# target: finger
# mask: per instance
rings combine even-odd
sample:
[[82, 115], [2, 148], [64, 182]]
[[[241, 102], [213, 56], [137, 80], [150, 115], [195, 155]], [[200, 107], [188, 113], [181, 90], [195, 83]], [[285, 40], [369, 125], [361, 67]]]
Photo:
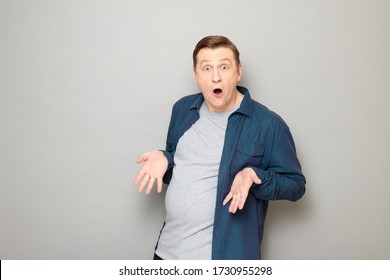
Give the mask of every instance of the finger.
[[162, 190], [162, 178], [158, 178], [157, 181], [157, 190], [159, 194]]
[[147, 194], [151, 194], [150, 193], [154, 184], [155, 179], [151, 177], [149, 180], [149, 183], [145, 193]]
[[138, 174], [135, 180], [134, 179], [134, 184], [136, 187], [139, 183], [141, 179], [145, 174], [144, 170], [142, 168], [141, 170]]
[[232, 185], [230, 189], [230, 191], [226, 197], [225, 198], [223, 202], [224, 207], [234, 196], [234, 192], [235, 194], [237, 186], [236, 188], [237, 183], [236, 180], [237, 182], [236, 176], [233, 181]]
[[231, 204], [230, 208], [229, 206], [229, 212], [233, 214], [235, 214], [237, 210], [237, 208], [234, 204]]
[[230, 191], [227, 196], [225, 198], [223, 202], [223, 206], [225, 206], [233, 197], [233, 195]]
[[236, 213], [239, 203], [240, 199], [240, 195], [239, 193], [235, 193], [233, 197], [233, 199], [230, 206], [229, 211], [234, 214], [235, 213]]
[[139, 186], [138, 188], [138, 192], [142, 192], [144, 188], [146, 185], [146, 184], [149, 180], [149, 176], [145, 175], [142, 180], [142, 181]]
[[245, 204], [248, 194], [249, 193], [243, 193], [241, 197], [240, 202], [238, 206], [238, 209], [242, 210]]

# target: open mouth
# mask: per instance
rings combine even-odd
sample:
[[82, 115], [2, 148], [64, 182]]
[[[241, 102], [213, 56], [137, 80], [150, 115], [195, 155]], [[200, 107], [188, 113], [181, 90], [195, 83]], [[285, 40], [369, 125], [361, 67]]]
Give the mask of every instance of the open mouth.
[[222, 89], [218, 88], [217, 88], [213, 90], [214, 94], [218, 95], [222, 93]]

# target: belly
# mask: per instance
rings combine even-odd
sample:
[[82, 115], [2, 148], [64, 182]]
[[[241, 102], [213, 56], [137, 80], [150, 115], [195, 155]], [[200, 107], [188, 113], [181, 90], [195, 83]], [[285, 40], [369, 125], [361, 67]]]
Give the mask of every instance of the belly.
[[198, 177], [194, 174], [188, 178], [181, 178], [177, 176], [173, 176], [170, 184], [167, 190], [165, 204], [167, 213], [166, 222], [176, 226], [189, 227], [200, 231], [199, 227], [204, 228], [212, 226], [214, 219], [215, 204], [216, 200], [217, 179], [217, 175], [204, 177], [201, 179], [193, 179]]

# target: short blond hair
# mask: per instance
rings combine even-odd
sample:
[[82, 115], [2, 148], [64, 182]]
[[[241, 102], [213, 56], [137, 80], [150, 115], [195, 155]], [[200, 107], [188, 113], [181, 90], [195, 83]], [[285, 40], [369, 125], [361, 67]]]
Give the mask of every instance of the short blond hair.
[[207, 48], [211, 49], [215, 49], [221, 47], [225, 47], [229, 48], [233, 51], [237, 65], [237, 66], [240, 65], [240, 54], [237, 48], [227, 37], [218, 35], [212, 35], [214, 36], [209, 36], [205, 37], [198, 42], [193, 52], [193, 66], [196, 67], [197, 61], [197, 55], [201, 49]]

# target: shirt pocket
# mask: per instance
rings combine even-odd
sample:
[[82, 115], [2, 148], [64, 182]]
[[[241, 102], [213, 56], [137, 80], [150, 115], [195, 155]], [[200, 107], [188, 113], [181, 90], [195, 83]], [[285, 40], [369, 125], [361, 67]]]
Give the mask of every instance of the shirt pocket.
[[237, 149], [233, 157], [232, 166], [232, 171], [235, 173], [245, 168], [246, 167], [259, 167], [262, 159], [263, 159], [264, 149], [264, 145], [256, 143], [238, 143]]

